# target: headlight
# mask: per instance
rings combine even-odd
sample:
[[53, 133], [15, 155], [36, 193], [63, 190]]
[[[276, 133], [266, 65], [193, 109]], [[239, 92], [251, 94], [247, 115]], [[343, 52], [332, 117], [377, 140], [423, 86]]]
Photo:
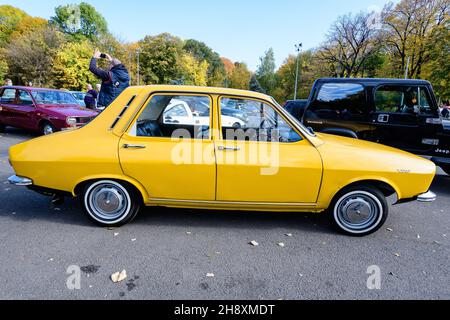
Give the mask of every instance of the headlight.
[[74, 117], [67, 117], [66, 119], [66, 123], [71, 126], [76, 126], [77, 122], [77, 119]]

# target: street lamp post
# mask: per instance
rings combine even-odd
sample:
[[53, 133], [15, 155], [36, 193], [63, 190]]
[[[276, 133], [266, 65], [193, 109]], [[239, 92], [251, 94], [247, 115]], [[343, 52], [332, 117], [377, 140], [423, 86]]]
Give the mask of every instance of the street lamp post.
[[294, 100], [298, 99], [297, 98], [298, 86], [299, 70], [299, 66], [300, 54], [302, 47], [302, 43], [298, 43], [300, 44], [296, 44], [295, 46], [297, 54], [296, 71], [295, 87]]
[[137, 84], [139, 87], [140, 83], [140, 48], [137, 48], [136, 52], [137, 56]]

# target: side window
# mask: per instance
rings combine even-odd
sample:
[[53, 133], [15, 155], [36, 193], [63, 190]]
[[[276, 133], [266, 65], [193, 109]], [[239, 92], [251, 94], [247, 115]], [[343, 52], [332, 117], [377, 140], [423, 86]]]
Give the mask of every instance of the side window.
[[369, 112], [367, 109], [365, 90], [363, 86], [359, 84], [349, 83], [327, 83], [322, 85], [307, 111], [308, 112], [307, 117], [314, 118], [336, 120], [362, 120]]
[[18, 90], [18, 99], [17, 104], [20, 105], [33, 105], [33, 103], [32, 99], [30, 95], [27, 91], [22, 90]]
[[301, 136], [284, 120], [272, 106], [255, 100], [228, 98], [221, 98], [220, 102], [221, 110], [221, 121], [223, 140], [240, 140], [282, 142], [297, 142], [302, 140]]
[[[187, 96], [165, 95], [155, 95], [145, 107], [129, 134], [142, 137], [158, 137], [194, 139], [210, 139], [210, 111], [211, 105], [210, 98], [206, 96]], [[201, 112], [196, 110], [201, 106]]]
[[432, 106], [429, 95], [426, 89], [422, 87], [412, 86], [382, 86], [377, 89], [375, 93], [375, 103], [376, 111], [381, 112], [407, 114], [413, 114], [430, 113], [432, 110]]
[[5, 89], [2, 94], [1, 99], [1, 103], [12, 104], [14, 104], [16, 96], [16, 89]]

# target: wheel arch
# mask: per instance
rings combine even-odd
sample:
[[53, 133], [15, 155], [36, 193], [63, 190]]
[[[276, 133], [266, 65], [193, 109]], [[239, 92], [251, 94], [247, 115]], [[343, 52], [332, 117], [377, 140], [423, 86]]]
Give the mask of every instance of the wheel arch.
[[142, 199], [142, 203], [146, 203], [149, 197], [148, 193], [144, 187], [137, 181], [131, 178], [126, 176], [114, 175], [98, 175], [94, 176], [90, 176], [79, 180], [75, 185], [72, 191], [72, 195], [75, 197], [79, 195], [83, 188], [86, 184], [101, 180], [111, 180], [119, 182], [125, 182], [131, 185], [140, 194]]
[[378, 189], [382, 192], [385, 197], [390, 197], [388, 196], [396, 195], [397, 199], [401, 199], [401, 194], [397, 186], [393, 183], [382, 178], [370, 178], [364, 179], [359, 180], [351, 181], [347, 184], [335, 192], [333, 196], [333, 199], [344, 189], [356, 186], [369, 186], [374, 187]]

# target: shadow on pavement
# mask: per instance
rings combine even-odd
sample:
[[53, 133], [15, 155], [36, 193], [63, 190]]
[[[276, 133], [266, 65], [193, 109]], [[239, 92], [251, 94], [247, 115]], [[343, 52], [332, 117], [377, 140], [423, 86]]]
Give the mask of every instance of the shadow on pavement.
[[450, 195], [450, 176], [442, 175], [437, 175], [434, 180], [431, 189], [434, 192], [439, 196], [440, 195]]

